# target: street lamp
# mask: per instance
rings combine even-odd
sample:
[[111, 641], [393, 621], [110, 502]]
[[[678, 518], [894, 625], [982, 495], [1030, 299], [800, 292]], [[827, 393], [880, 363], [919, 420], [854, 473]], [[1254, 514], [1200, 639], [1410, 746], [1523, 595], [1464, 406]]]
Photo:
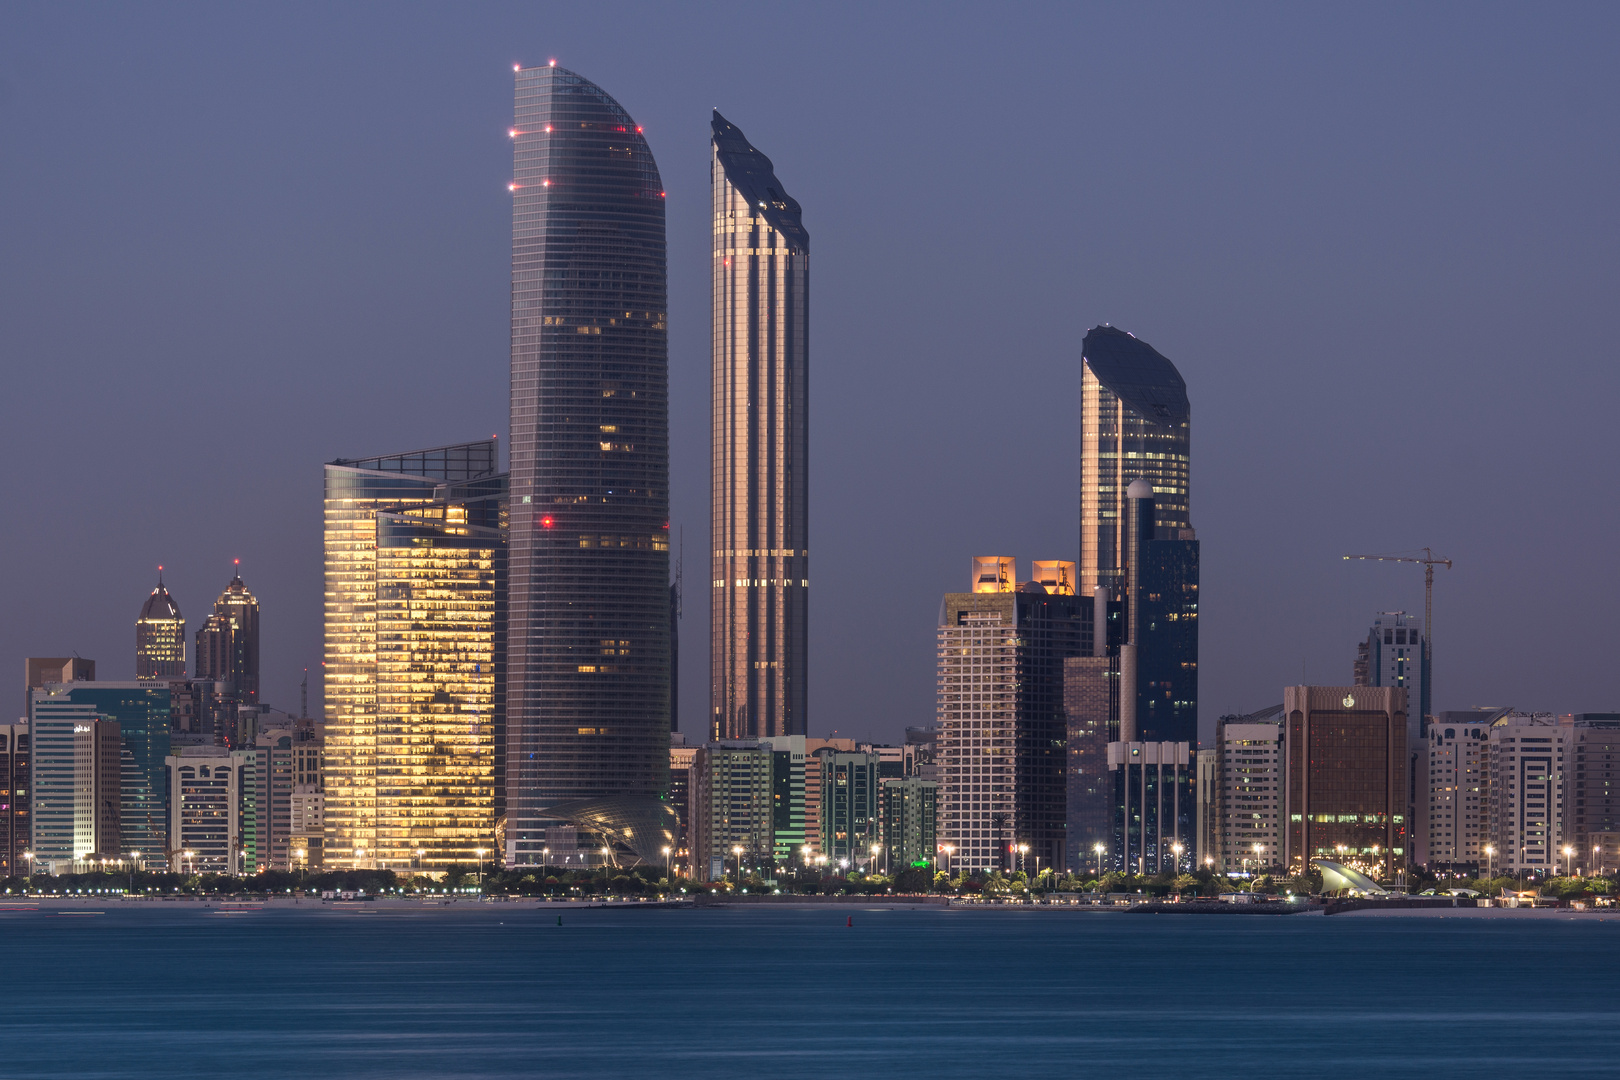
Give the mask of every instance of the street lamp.
[[1492, 867], [1492, 858], [1495, 852], [1495, 845], [1487, 844], [1482, 848], [1487, 857], [1487, 879], [1493, 878]]
[[1174, 859], [1174, 868], [1179, 874], [1180, 868], [1180, 858], [1184, 850], [1184, 845], [1177, 841], [1172, 843], [1171, 848]]
[[1561, 849], [1566, 861], [1565, 872], [1565, 876], [1572, 876], [1572, 859], [1574, 852], [1574, 847], [1566, 845]]
[[[875, 843], [871, 845], [871, 853], [870, 872], [876, 873], [876, 863], [877, 857], [882, 848], [881, 844]], [[887, 859], [885, 859], [885, 871], [887, 871]]]
[[25, 861], [26, 870], [25, 879], [25, 888], [31, 889], [32, 867], [36, 856], [30, 851], [25, 851], [22, 856]]
[[480, 847], [475, 850], [479, 860], [478, 877], [479, 891], [481, 895], [482, 885], [482, 876], [483, 872], [482, 868], [483, 860], [487, 849]]
[[1592, 864], [1595, 871], [1595, 876], [1602, 876], [1603, 867], [1600, 864], [1601, 850], [1601, 845], [1593, 845], [1593, 857]]
[[672, 882], [672, 876], [670, 859], [672, 850], [670, 846], [666, 845], [662, 847], [662, 852], [666, 860], [666, 880]]
[[1098, 842], [1093, 845], [1093, 850], [1096, 857], [1097, 873], [1098, 878], [1102, 877], [1101, 868], [1101, 860], [1106, 846], [1102, 842]]
[[735, 883], [740, 892], [741, 878], [741, 872], [740, 867], [743, 848], [739, 845], [734, 845], [732, 850], [736, 860], [736, 874]]

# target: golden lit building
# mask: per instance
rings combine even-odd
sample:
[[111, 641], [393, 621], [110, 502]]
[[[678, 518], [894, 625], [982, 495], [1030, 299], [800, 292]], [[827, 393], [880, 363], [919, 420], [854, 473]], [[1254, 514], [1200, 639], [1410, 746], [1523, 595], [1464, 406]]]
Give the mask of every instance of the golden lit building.
[[136, 675], [139, 680], [184, 679], [186, 665], [185, 619], [163, 583], [160, 565], [158, 583], [142, 607], [136, 626]]
[[505, 474], [496, 473], [495, 442], [491, 440], [383, 458], [335, 461], [325, 467], [326, 653], [325, 677], [326, 723], [323, 861], [329, 866], [373, 866], [404, 870], [478, 861], [477, 849], [493, 850], [499, 813], [504, 701]]
[[741, 739], [806, 734], [808, 546], [808, 240], [798, 203], [785, 193], [770, 160], [716, 111], [712, 121], [713, 285], [711, 447], [712, 452], [711, 739]]

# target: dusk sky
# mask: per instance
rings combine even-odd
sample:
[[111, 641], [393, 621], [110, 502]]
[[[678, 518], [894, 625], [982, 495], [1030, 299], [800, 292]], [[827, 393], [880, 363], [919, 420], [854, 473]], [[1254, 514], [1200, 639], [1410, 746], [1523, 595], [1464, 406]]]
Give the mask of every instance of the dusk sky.
[[20, 710], [25, 655], [94, 657], [101, 678], [134, 678], [133, 622], [161, 564], [193, 635], [238, 559], [262, 607], [264, 700], [292, 710], [305, 666], [318, 703], [322, 634], [321, 462], [507, 434], [512, 64], [557, 61], [606, 88], [644, 127], [668, 192], [673, 532], [684, 535], [686, 599], [681, 635], [681, 726], [700, 733], [708, 699], [709, 115], [716, 106], [773, 160], [811, 235], [810, 733], [894, 738], [934, 719], [935, 622], [942, 593], [967, 588], [971, 556], [1077, 557], [1080, 339], [1102, 321], [1132, 331], [1178, 365], [1192, 401], [1192, 521], [1202, 542], [1201, 722], [1278, 703], [1285, 683], [1349, 683], [1356, 644], [1378, 610], [1423, 610], [1421, 567], [1342, 562], [1344, 553], [1433, 549], [1457, 562], [1435, 585], [1435, 709], [1496, 705], [1559, 712], [1620, 709], [1616, 684], [1620, 254], [1620, 8], [1613, 5], [992, 5], [8, 5], [0, 13], [0, 349], [6, 585], [0, 659]]

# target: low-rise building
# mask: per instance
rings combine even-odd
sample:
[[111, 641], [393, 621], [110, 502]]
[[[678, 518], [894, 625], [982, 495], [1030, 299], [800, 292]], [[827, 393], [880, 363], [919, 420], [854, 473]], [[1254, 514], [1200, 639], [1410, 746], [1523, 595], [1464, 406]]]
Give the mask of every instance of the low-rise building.
[[183, 872], [240, 874], [257, 871], [257, 807], [255, 803], [257, 754], [252, 750], [230, 751], [218, 746], [182, 746], [180, 755], [167, 757], [171, 790], [169, 834], [174, 844], [170, 854], [172, 869]]

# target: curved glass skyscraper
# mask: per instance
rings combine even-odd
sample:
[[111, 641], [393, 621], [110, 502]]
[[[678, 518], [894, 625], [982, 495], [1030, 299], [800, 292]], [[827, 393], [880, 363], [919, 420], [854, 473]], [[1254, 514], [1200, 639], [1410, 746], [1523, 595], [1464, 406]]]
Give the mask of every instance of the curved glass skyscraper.
[[670, 714], [670, 622], [665, 208], [661, 177], [640, 128], [615, 100], [587, 79], [554, 65], [515, 72], [511, 354], [511, 484], [505, 855], [509, 865], [537, 862], [546, 843], [545, 829], [568, 815], [546, 814], [548, 806], [614, 797], [658, 799], [667, 785]]
[[808, 492], [807, 460], [808, 240], [798, 203], [786, 194], [769, 160], [716, 111], [712, 121], [712, 425], [711, 738], [737, 739], [806, 734], [806, 696]]
[[1117, 590], [1123, 587], [1128, 550], [1124, 537], [1127, 487], [1136, 479], [1151, 483], [1155, 498], [1154, 538], [1179, 538], [1180, 530], [1190, 530], [1190, 406], [1184, 380], [1171, 362], [1146, 343], [1124, 331], [1106, 325], [1092, 328], [1084, 338], [1082, 371], [1081, 530], [1080, 592], [1083, 596], [1099, 584]]

